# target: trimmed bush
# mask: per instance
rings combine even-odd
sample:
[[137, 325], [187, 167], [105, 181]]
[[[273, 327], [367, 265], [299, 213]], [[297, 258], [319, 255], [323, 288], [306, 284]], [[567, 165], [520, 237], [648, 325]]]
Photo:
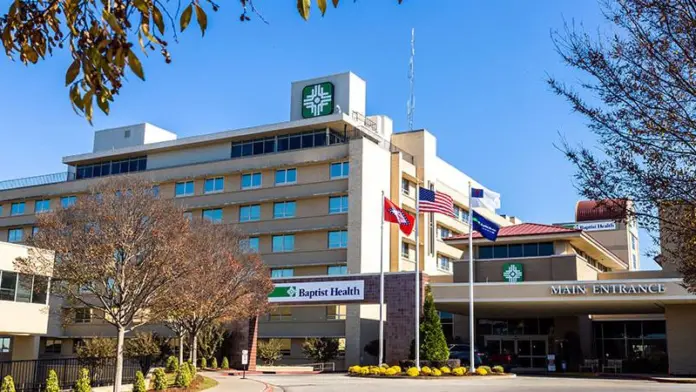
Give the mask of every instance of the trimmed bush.
[[0, 387], [0, 391], [3, 392], [15, 392], [15, 388], [14, 384], [13, 379], [10, 375], [8, 375], [3, 378], [2, 383]]
[[395, 369], [393, 367], [391, 368], [386, 369], [385, 374], [387, 376], [393, 376], [398, 374], [401, 372], [399, 372]]
[[495, 366], [492, 368], [492, 372], [495, 373], [501, 374], [504, 373], [504, 368], [501, 366]]
[[192, 381], [195, 377], [197, 372], [197, 369], [195, 365], [193, 365], [191, 361], [187, 361], [187, 364], [190, 378]]
[[420, 373], [416, 367], [412, 367], [408, 369], [406, 373], [409, 377], [415, 377], [419, 376]]
[[169, 356], [166, 361], [166, 372], [169, 373], [174, 373], [178, 371], [179, 367], [178, 359], [174, 356]]
[[202, 359], [201, 357], [200, 363], [200, 367], [203, 368], [207, 368], [207, 360], [204, 356]]
[[421, 369], [421, 374], [426, 375], [424, 376], [429, 376], [433, 373], [432, 372], [431, 368], [427, 366], [423, 366]]
[[46, 381], [46, 385], [45, 392], [60, 392], [60, 388], [58, 378], [56, 372], [52, 368], [49, 372], [49, 373], [48, 377]]
[[145, 392], [147, 391], [143, 374], [141, 371], [137, 371], [135, 375], [135, 383], [134, 381], [132, 392]]
[[154, 376], [153, 385], [155, 390], [159, 391], [167, 389], [168, 385], [167, 384], [167, 380], [165, 372], [162, 368], [159, 368], [154, 371]]
[[78, 379], [75, 384], [73, 390], [75, 392], [91, 392], [91, 386], [88, 369], [84, 368], [80, 370], [80, 374]]
[[452, 370], [452, 374], [455, 376], [464, 376], [466, 372], [466, 368], [461, 367], [457, 367]]
[[214, 369], [218, 369], [218, 365], [217, 358], [215, 357], [213, 357], [211, 361], [211, 368]]
[[487, 376], [485, 375], [489, 374], [487, 370], [483, 367], [480, 367], [476, 369], [476, 374], [483, 376]]
[[395, 366], [397, 365], [390, 367], [390, 369], [394, 369], [397, 373], [401, 373], [402, 372], [402, 368], [399, 366]]
[[227, 357], [223, 357], [221, 365], [222, 369], [226, 370], [229, 369], [229, 361]]
[[442, 373], [439, 369], [435, 368], [433, 368], [432, 371], [432, 376], [437, 377], [438, 377], [442, 375]]
[[451, 373], [451, 369], [449, 367], [445, 366], [444, 366], [439, 369], [442, 373], [442, 374], [449, 375]]
[[492, 373], [492, 371], [491, 367], [487, 366], [482, 366], [478, 367], [481, 368], [485, 369], [488, 374]]
[[188, 365], [185, 363], [180, 366], [178, 371], [177, 371], [174, 384], [178, 387], [182, 388], [186, 388], [190, 385], [191, 381], [191, 377]]

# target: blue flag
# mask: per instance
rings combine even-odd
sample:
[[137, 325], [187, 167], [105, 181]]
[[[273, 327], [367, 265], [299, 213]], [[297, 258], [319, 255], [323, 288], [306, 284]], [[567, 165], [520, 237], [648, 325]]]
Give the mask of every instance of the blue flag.
[[498, 233], [500, 227], [496, 224], [487, 219], [472, 209], [473, 214], [472, 215], [473, 230], [477, 231], [485, 238], [491, 241], [496, 241]]

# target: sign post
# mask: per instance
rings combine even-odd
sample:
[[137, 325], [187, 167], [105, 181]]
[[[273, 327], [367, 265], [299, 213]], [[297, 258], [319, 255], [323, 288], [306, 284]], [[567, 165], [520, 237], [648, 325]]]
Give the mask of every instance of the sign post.
[[245, 379], [245, 373], [248, 366], [249, 360], [248, 353], [250, 352], [247, 350], [242, 350], [242, 359], [243, 371], [243, 375], [242, 379]]

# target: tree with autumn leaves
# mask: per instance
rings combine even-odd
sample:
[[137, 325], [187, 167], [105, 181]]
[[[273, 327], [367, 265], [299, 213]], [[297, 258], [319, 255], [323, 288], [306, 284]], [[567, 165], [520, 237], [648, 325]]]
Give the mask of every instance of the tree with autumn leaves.
[[[171, 200], [160, 199], [153, 191], [153, 184], [134, 176], [119, 176], [101, 180], [70, 207], [38, 215], [37, 220], [38, 233], [28, 240], [28, 245], [35, 247], [26, 258], [18, 259], [15, 264], [21, 272], [53, 276], [51, 286], [53, 296], [59, 298], [67, 308], [91, 308], [93, 317], [101, 318], [116, 329], [116, 364], [114, 392], [120, 392], [123, 364], [125, 335], [145, 324], [170, 320], [172, 316], [193, 317], [197, 326], [211, 321], [222, 321], [248, 317], [264, 309], [271, 286], [269, 274], [258, 258], [244, 254], [238, 247], [244, 236], [232, 227], [200, 221], [191, 222], [183, 216], [184, 210]], [[192, 302], [205, 300], [205, 305], [194, 307]], [[193, 329], [193, 338], [199, 329]]]

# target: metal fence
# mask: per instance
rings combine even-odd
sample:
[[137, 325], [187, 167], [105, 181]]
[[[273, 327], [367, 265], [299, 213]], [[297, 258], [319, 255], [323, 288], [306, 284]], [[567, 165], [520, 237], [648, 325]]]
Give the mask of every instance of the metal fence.
[[0, 181], [0, 190], [5, 190], [19, 188], [63, 182], [75, 180], [75, 173], [67, 172], [62, 172], [58, 173], [55, 173], [37, 176], [16, 179]]
[[[17, 392], [39, 392], [44, 390], [50, 369], [56, 372], [61, 389], [69, 389], [77, 382], [81, 368], [88, 368], [92, 386], [99, 386], [112, 385], [115, 374], [116, 358], [107, 358], [91, 359], [87, 361], [76, 358], [58, 358], [52, 359], [9, 361], [0, 362], [0, 378], [11, 375]], [[123, 384], [132, 383], [135, 379], [135, 374], [139, 370], [146, 374], [152, 364], [146, 357], [145, 359], [124, 359], [122, 380]]]

